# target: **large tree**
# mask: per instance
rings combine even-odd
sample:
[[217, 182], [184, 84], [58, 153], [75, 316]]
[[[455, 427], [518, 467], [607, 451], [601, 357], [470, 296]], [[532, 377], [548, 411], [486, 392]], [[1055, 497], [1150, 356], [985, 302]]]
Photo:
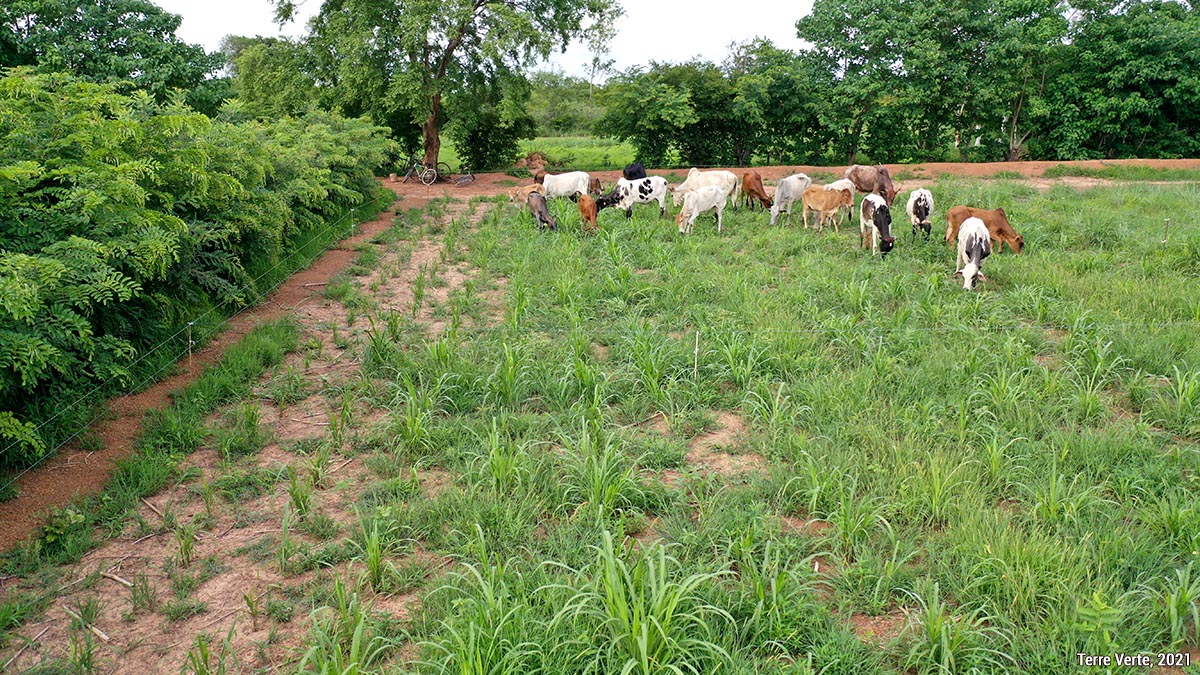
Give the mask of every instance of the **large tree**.
[[223, 64], [221, 54], [207, 54], [202, 47], [185, 43], [176, 34], [182, 19], [145, 0], [5, 0], [0, 6], [0, 67], [33, 66], [44, 72], [68, 72], [92, 82], [107, 83], [130, 81], [138, 88], [148, 91], [160, 101], [166, 101], [176, 89], [188, 92], [205, 89], [202, 99], [210, 98], [215, 85], [205, 80]]
[[[337, 86], [346, 94], [343, 110], [369, 112], [378, 120], [399, 113], [414, 116], [421, 127], [426, 163], [434, 163], [438, 159], [445, 98], [477, 82], [480, 75], [520, 72], [581, 36], [591, 24], [610, 21], [620, 12], [614, 0], [325, 0], [311, 23], [311, 40], [318, 53], [319, 85]], [[291, 0], [274, 0], [280, 21], [291, 19], [296, 3]]]

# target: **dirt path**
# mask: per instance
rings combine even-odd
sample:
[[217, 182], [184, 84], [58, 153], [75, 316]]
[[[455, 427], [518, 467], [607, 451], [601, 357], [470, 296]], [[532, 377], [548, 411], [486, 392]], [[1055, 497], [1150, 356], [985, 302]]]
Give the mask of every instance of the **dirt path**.
[[[89, 452], [75, 445], [67, 447], [18, 481], [19, 497], [0, 503], [0, 550], [7, 550], [37, 531], [48, 508], [67, 505], [79, 497], [99, 493], [114, 468], [114, 462], [129, 456], [141, 429], [141, 419], [147, 411], [168, 406], [171, 393], [195, 380], [204, 367], [220, 359], [226, 349], [258, 323], [274, 320], [292, 313], [298, 305], [322, 290], [317, 284], [327, 281], [357, 258], [354, 247], [390, 227], [396, 208], [420, 208], [433, 198], [448, 196], [465, 201], [472, 197], [502, 194], [514, 186], [530, 183], [529, 178], [517, 178], [501, 173], [479, 174], [474, 182], [464, 186], [404, 184], [384, 180], [384, 184], [401, 196], [401, 203], [360, 226], [358, 234], [347, 239], [283, 283], [266, 301], [231, 318], [224, 331], [188, 360], [178, 363], [175, 374], [140, 392], [114, 399], [110, 405], [113, 417], [96, 425], [95, 432], [103, 441], [103, 449]], [[1116, 165], [1137, 165], [1155, 168], [1200, 169], [1200, 159], [1180, 160], [1122, 160], [1070, 162], [1006, 162], [973, 164], [933, 163], [910, 165], [886, 165], [894, 172], [905, 172], [931, 179], [942, 173], [968, 177], [988, 177], [1004, 171], [1032, 178], [1041, 189], [1048, 189], [1053, 182], [1039, 177], [1049, 168], [1060, 165], [1094, 168]], [[794, 166], [756, 168], [768, 181], [798, 172], [815, 173], [841, 172], [842, 167]], [[1091, 187], [1108, 183], [1097, 179], [1069, 178], [1060, 181], [1078, 187]], [[593, 172], [607, 183], [621, 176], [619, 171]]]

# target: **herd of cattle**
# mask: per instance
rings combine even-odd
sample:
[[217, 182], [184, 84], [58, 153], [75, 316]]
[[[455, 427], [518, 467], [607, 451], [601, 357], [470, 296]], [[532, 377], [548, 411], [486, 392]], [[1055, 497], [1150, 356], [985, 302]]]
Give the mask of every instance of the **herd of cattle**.
[[[665, 178], [647, 175], [641, 163], [627, 165], [612, 191], [604, 195], [600, 180], [580, 171], [557, 174], [537, 173], [534, 184], [512, 189], [509, 198], [525, 202], [535, 221], [541, 227], [557, 229], [558, 223], [547, 207], [547, 199], [566, 197], [577, 202], [584, 232], [595, 232], [599, 210], [611, 207], [623, 210], [629, 219], [634, 205], [658, 203], [661, 218], [666, 216], [668, 194], [679, 211], [675, 219], [681, 234], [690, 234], [698, 215], [715, 210], [718, 232], [722, 230], [724, 206], [731, 201], [735, 209], [740, 201], [752, 208], [757, 204], [770, 211], [770, 223], [773, 227], [781, 213], [786, 214], [789, 225], [793, 204], [801, 203], [805, 228], [809, 228], [809, 212], [817, 213], [813, 228], [820, 232], [828, 222], [840, 233], [839, 223], [853, 211], [856, 192], [865, 194], [859, 206], [860, 246], [884, 257], [894, 248], [891, 208], [897, 193], [886, 167], [853, 165], [845, 171], [844, 178], [823, 186], [813, 186], [810, 177], [800, 173], [780, 179], [772, 196], [757, 172], [747, 171], [740, 181], [733, 172], [721, 170], [701, 171], [692, 167], [684, 183], [672, 187]], [[976, 280], [984, 280], [980, 266], [993, 250], [1005, 244], [1020, 254], [1025, 240], [1012, 229], [1003, 209], [987, 210], [957, 205], [946, 212], [946, 243], [957, 240], [958, 250], [956, 273], [964, 278], [964, 288], [971, 289]], [[912, 241], [921, 231], [927, 241], [931, 235], [934, 198], [930, 191], [922, 188], [911, 191], [905, 208], [912, 224]]]

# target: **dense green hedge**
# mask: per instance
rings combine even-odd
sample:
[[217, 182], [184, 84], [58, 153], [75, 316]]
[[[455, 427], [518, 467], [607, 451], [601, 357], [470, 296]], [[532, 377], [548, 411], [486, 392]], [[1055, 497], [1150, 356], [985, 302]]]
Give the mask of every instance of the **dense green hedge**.
[[179, 351], [161, 348], [152, 359], [141, 358], [169, 339], [180, 345], [179, 328], [202, 314], [209, 323], [256, 299], [293, 268], [297, 250], [322, 237], [349, 208], [379, 201], [380, 189], [372, 174], [392, 148], [384, 129], [321, 111], [266, 123], [244, 120], [235, 101], [213, 120], [180, 104], [158, 104], [148, 94], [121, 95], [111, 86], [88, 83], [64, 74], [41, 75], [18, 69], [0, 75], [0, 468], [29, 464], [74, 430], [80, 414], [75, 401], [101, 384], [107, 392], [141, 383], [150, 367]]

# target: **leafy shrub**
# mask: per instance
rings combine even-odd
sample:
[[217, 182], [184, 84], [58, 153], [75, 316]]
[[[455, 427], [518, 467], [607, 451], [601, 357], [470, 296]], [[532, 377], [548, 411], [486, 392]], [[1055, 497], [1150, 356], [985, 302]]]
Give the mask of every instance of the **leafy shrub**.
[[28, 465], [72, 432], [88, 413], [75, 404], [100, 384], [104, 393], [133, 385], [180, 356], [205, 333], [184, 328], [199, 315], [222, 315], [255, 301], [297, 266], [297, 254], [314, 255], [312, 243], [340, 236], [330, 228], [346, 211], [375, 199], [379, 189], [372, 176], [391, 145], [380, 128], [320, 111], [265, 123], [240, 120], [237, 105], [227, 106], [219, 119], [211, 119], [177, 103], [160, 104], [143, 91], [123, 96], [115, 86], [92, 84], [61, 73], [40, 75], [16, 68], [0, 79], [0, 333], [0, 466]]

